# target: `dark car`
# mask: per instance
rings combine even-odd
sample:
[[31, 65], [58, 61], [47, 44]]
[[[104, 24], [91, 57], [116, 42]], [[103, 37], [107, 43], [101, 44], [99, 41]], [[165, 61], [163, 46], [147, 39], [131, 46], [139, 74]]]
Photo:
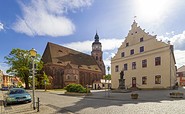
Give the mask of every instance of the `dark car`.
[[9, 87], [2, 87], [1, 90], [4, 91], [8, 91], [9, 89]]
[[31, 96], [25, 89], [21, 88], [13, 88], [11, 89], [6, 93], [4, 99], [5, 97], [4, 102], [5, 107], [7, 104], [17, 103], [24, 102], [31, 102], [32, 100]]

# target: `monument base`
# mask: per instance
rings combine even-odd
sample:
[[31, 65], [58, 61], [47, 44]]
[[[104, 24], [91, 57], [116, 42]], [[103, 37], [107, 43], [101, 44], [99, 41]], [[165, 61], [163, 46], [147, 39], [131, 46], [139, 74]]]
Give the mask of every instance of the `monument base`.
[[118, 89], [125, 89], [125, 79], [119, 79], [119, 85]]

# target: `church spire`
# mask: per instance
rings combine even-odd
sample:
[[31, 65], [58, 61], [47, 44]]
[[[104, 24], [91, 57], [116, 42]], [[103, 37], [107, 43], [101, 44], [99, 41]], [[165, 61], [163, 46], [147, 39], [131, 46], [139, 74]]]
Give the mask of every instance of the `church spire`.
[[96, 34], [94, 38], [95, 40], [95, 42], [99, 42], [99, 37], [97, 33], [97, 32], [96, 30]]
[[94, 38], [94, 42], [92, 44], [92, 49], [91, 54], [94, 58], [98, 64], [100, 68], [102, 71], [103, 75], [105, 75], [105, 66], [103, 60], [103, 54], [101, 42], [99, 42], [99, 37], [97, 32], [97, 30]]

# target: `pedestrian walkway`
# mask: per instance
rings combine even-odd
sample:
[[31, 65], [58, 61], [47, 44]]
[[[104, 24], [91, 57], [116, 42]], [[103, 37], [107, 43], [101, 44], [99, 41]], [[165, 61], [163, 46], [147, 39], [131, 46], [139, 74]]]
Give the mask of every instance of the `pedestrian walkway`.
[[0, 113], [3, 113], [4, 111], [3, 98], [3, 93], [4, 92], [0, 91]]
[[32, 103], [27, 103], [29, 104], [20, 104], [15, 106], [14, 104], [14, 106], [10, 106], [4, 107], [4, 111], [1, 112], [1, 114], [54, 114], [56, 110], [46, 105], [42, 104], [41, 103], [39, 111], [38, 113], [36, 108], [36, 110], [33, 110], [32, 105]]
[[3, 100], [4, 102], [3, 93], [4, 95], [3, 91], [0, 91], [0, 114], [35, 114], [33, 113], [40, 114], [52, 114], [56, 111], [54, 109], [42, 104], [40, 106], [40, 110], [38, 113], [37, 110], [33, 110], [32, 105], [32, 103], [22, 104], [18, 105], [14, 105], [14, 107], [10, 106], [12, 105], [5, 107], [4, 108]]

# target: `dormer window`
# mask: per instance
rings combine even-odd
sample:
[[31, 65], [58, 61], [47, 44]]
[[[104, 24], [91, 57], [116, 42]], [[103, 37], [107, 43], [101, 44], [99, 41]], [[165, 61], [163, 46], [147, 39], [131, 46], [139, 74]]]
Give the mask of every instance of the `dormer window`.
[[62, 52], [63, 54], [63, 51], [62, 50], [58, 50], [58, 52]]
[[144, 39], [142, 38], [144, 37], [140, 38], [140, 42], [143, 42]]
[[63, 62], [59, 61], [56, 63], [60, 63], [63, 64], [61, 63]]
[[123, 51], [121, 54], [121, 57], [125, 57], [125, 53]]
[[129, 43], [126, 43], [126, 47], [130, 46], [129, 45]]

